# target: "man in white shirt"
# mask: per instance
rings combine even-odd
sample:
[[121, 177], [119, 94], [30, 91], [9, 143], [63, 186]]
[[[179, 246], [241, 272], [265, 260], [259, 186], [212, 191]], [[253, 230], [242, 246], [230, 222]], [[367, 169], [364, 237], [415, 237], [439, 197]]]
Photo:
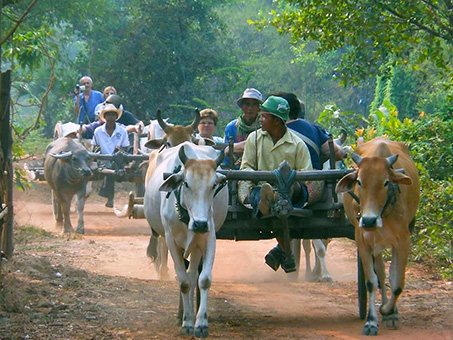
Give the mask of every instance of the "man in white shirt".
[[[130, 145], [126, 129], [115, 122], [122, 116], [122, 109], [116, 107], [112, 104], [107, 104], [101, 112], [100, 115], [100, 119], [105, 121], [106, 123], [96, 129], [92, 141], [92, 145], [100, 148], [101, 154], [113, 154], [120, 149], [128, 147]], [[114, 188], [114, 179], [112, 176], [106, 175], [100, 188], [99, 195], [107, 198], [106, 207], [113, 208]]]

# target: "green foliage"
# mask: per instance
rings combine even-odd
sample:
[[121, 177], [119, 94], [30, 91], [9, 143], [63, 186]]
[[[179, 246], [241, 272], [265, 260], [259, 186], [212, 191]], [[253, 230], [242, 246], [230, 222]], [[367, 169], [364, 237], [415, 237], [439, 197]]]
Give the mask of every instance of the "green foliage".
[[276, 9], [265, 15], [255, 23], [258, 27], [273, 26], [281, 33], [289, 33], [295, 44], [310, 41], [318, 41], [317, 51], [323, 53], [341, 49], [344, 54], [337, 66], [337, 75], [343, 80], [343, 84], [354, 83], [360, 80], [386, 71], [386, 63], [390, 60], [397, 65], [407, 63], [411, 55], [420, 63], [430, 60], [447, 73], [451, 72], [449, 68], [449, 57], [445, 52], [447, 47], [452, 41], [451, 21], [453, 17], [448, 2], [438, 1], [416, 1], [406, 0], [397, 2], [389, 0], [348, 0], [339, 2], [332, 0], [313, 1], [305, 0], [276, 0]]
[[434, 180], [429, 178], [426, 174], [422, 174], [421, 179], [422, 192], [417, 219], [416, 230], [412, 237], [413, 246], [412, 251], [412, 256], [415, 261], [427, 263], [441, 273], [444, 278], [451, 280], [453, 277], [453, 209], [453, 192], [452, 177], [442, 180]]
[[331, 104], [326, 106], [324, 110], [319, 115], [317, 122], [322, 126], [327, 127], [327, 130], [334, 136], [339, 136], [342, 130], [346, 130], [348, 137], [348, 142], [345, 144], [349, 144], [353, 143], [353, 138], [355, 135], [356, 130], [360, 129], [364, 125], [368, 123], [367, 119], [364, 116], [353, 111], [341, 111], [335, 104]]

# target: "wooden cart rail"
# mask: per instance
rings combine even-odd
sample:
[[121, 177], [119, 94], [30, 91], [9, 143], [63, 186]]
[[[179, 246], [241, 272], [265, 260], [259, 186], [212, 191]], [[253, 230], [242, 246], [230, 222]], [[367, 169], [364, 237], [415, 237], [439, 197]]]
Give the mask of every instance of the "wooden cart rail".
[[[148, 160], [149, 156], [145, 155], [126, 154], [126, 153], [120, 151], [112, 155], [102, 154], [97, 154], [94, 158], [99, 161], [108, 161], [114, 163], [115, 169], [106, 168], [99, 162], [97, 164], [93, 169], [93, 174], [90, 178], [91, 181], [101, 180], [106, 175], [113, 175], [116, 181], [122, 182], [124, 181], [136, 183], [143, 183], [144, 177], [139, 165], [144, 161]], [[33, 180], [40, 181], [45, 181], [43, 162], [25, 164], [24, 167], [28, 177]]]

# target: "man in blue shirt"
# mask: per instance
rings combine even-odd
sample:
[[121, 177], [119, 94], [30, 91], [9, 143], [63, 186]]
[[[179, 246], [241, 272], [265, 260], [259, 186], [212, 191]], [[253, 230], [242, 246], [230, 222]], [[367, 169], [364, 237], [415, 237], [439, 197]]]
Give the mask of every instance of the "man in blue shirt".
[[96, 106], [104, 101], [103, 93], [92, 89], [92, 79], [88, 76], [83, 76], [79, 82], [80, 86], [84, 86], [86, 88], [82, 91], [78, 91], [81, 89], [77, 87], [74, 90], [75, 95], [74, 100], [74, 115], [78, 117], [77, 119], [77, 123], [90, 123], [95, 121], [95, 110]]
[[[243, 154], [245, 142], [250, 133], [256, 130], [260, 127], [259, 124], [258, 114], [260, 110], [259, 105], [262, 104], [262, 95], [256, 88], [247, 88], [242, 95], [237, 101], [237, 105], [241, 108], [242, 112], [240, 116], [229, 123], [227, 125], [225, 129], [225, 135], [224, 139], [225, 143], [229, 143], [230, 136], [233, 138], [234, 146], [234, 154]], [[228, 157], [225, 157], [224, 162], [225, 166], [229, 164]], [[229, 149], [228, 146], [225, 150], [225, 155], [229, 156]]]

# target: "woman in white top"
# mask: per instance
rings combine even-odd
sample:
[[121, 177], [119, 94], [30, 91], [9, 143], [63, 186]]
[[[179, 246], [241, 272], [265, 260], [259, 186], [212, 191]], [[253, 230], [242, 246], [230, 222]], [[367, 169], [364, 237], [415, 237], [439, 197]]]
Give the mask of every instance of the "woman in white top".
[[205, 138], [210, 139], [217, 143], [223, 143], [223, 137], [213, 136], [216, 130], [218, 119], [218, 115], [216, 111], [208, 108], [200, 111], [200, 121], [198, 125], [198, 130], [199, 132], [197, 136], [199, 138]]

